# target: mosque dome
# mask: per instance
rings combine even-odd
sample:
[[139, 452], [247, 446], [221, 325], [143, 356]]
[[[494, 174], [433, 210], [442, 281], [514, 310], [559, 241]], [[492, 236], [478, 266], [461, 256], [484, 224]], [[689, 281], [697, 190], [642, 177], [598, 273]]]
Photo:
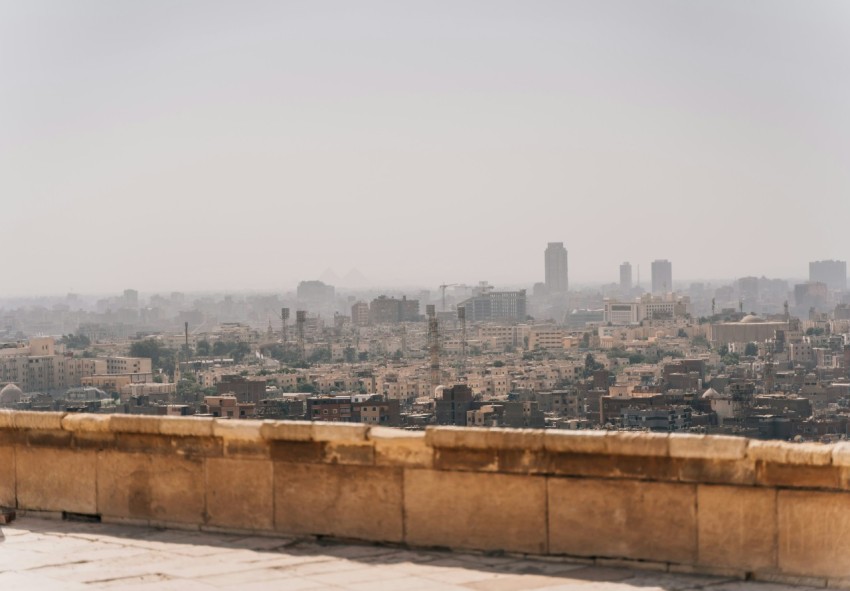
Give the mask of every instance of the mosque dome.
[[751, 314], [750, 314], [741, 319], [740, 323], [759, 323], [764, 322], [764, 320], [758, 316]]
[[18, 386], [13, 383], [9, 383], [0, 390], [0, 405], [19, 403], [23, 396], [23, 391]]
[[714, 400], [727, 399], [731, 397], [727, 394], [720, 393], [713, 388], [710, 388], [704, 392], [701, 397], [703, 399], [710, 400]]

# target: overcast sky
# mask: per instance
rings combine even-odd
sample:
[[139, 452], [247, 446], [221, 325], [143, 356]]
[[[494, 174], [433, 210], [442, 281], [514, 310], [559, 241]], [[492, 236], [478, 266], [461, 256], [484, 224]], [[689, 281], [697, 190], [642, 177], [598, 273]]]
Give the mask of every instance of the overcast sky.
[[486, 280], [497, 285], [542, 281], [545, 243], [563, 240], [569, 251], [570, 283], [616, 280], [619, 262], [639, 264], [646, 284], [652, 259], [670, 258], [676, 279], [760, 275], [803, 278], [809, 260], [850, 256], [850, 2], [837, 1], [434, 1], [75, 1], [0, 0], [0, 219], [3, 235], [0, 295], [101, 291], [287, 288], [332, 269], [341, 277], [354, 268], [378, 285], [425, 285]]

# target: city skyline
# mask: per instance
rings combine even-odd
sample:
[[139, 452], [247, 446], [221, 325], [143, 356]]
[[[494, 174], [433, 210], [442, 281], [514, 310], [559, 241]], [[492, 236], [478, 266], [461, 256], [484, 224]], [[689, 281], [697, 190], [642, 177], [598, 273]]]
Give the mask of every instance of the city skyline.
[[577, 283], [614, 281], [623, 258], [642, 265], [645, 282], [652, 259], [674, 258], [678, 277], [805, 276], [808, 261], [850, 257], [840, 231], [830, 223], [850, 215], [850, 178], [840, 155], [850, 153], [849, 89], [844, 82], [850, 46], [847, 3], [754, 2], [750, 3], [580, 2], [526, 6], [505, 2], [472, 2], [459, 6], [365, 2], [353, 8], [345, 4], [253, 3], [250, 8], [215, 2], [120, 4], [43, 2], [0, 4], [0, 171], [5, 241], [21, 251], [5, 259], [1, 295], [113, 291], [132, 284], [143, 290], [274, 289], [332, 268], [357, 270], [382, 285], [437, 285], [476, 276], [498, 285], [530, 284], [541, 280], [540, 243], [562, 240], [570, 252], [570, 277]]

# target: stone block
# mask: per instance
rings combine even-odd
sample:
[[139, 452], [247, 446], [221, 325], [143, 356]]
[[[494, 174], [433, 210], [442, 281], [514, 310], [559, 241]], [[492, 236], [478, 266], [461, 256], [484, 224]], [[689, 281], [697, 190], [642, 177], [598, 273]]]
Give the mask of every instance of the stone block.
[[309, 441], [275, 440], [270, 442], [270, 450], [271, 458], [276, 461], [312, 463], [320, 463], [324, 461], [326, 444], [317, 442]]
[[550, 470], [550, 456], [545, 451], [536, 449], [498, 449], [497, 452], [498, 471], [501, 472], [519, 474], [547, 474]]
[[698, 564], [721, 568], [740, 569], [750, 572], [776, 569], [776, 490], [750, 487], [700, 485], [697, 489], [698, 523]]
[[606, 478], [647, 479], [651, 480], [674, 481], [678, 480], [678, 465], [672, 458], [660, 456], [644, 456], [571, 453], [554, 453], [549, 455], [549, 473], [557, 475]]
[[224, 456], [229, 457], [241, 457], [255, 459], [271, 459], [270, 442], [263, 439], [258, 440], [236, 439], [225, 438], [223, 441], [223, 448]]
[[82, 430], [71, 432], [71, 444], [74, 449], [105, 450], [115, 448], [116, 435], [110, 431], [105, 432], [95, 431]]
[[61, 430], [61, 422], [66, 413], [48, 412], [24, 411], [18, 411], [12, 414], [15, 429], [42, 430]]
[[489, 428], [485, 430], [488, 448], [499, 450], [540, 451], [544, 450], [544, 430], [540, 429]]
[[159, 433], [163, 435], [184, 437], [188, 436], [195, 437], [211, 437], [213, 434], [213, 419], [206, 417], [159, 417]]
[[103, 517], [136, 519], [146, 521], [152, 518], [151, 499], [151, 456], [146, 454], [111, 451], [101, 451], [97, 457], [97, 487], [98, 511]]
[[212, 423], [212, 434], [217, 437], [220, 437], [226, 440], [253, 441], [259, 442], [263, 440], [261, 433], [263, 422], [258, 421], [238, 420], [231, 420], [215, 419]]
[[312, 441], [312, 423], [308, 421], [264, 421], [260, 428], [261, 435], [264, 439], [276, 441], [288, 441], [307, 442]]
[[778, 570], [785, 575], [825, 577], [836, 579], [850, 577], [850, 495], [842, 492], [826, 492], [779, 490], [777, 500], [778, 528]]
[[209, 524], [216, 526], [252, 530], [271, 530], [273, 526], [274, 505], [273, 490], [273, 464], [269, 461], [236, 460], [230, 459], [210, 458], [206, 462], [206, 508]]
[[324, 456], [324, 462], [334, 464], [365, 465], [374, 465], [374, 448], [372, 442], [360, 442], [342, 441], [340, 442], [329, 442], [325, 445]]
[[368, 425], [357, 423], [342, 423], [312, 422], [312, 440], [319, 442], [366, 442], [369, 429]]
[[0, 506], [12, 507], [16, 507], [16, 485], [15, 462], [15, 448], [12, 446], [0, 445]]
[[145, 434], [154, 435], [160, 433], [160, 417], [142, 415], [114, 414], [110, 416], [110, 428], [114, 433], [131, 434]]
[[69, 413], [62, 418], [61, 423], [61, 428], [66, 431], [77, 433], [106, 433], [110, 432], [110, 421], [111, 415], [84, 413]]
[[151, 498], [151, 521], [157, 521], [202, 524], [205, 520], [204, 460], [196, 458], [185, 458], [169, 456], [151, 456], [150, 488]]
[[156, 434], [131, 433], [125, 432], [114, 433], [115, 438], [115, 442], [114, 446], [116, 450], [129, 453], [166, 454], [173, 454], [175, 449], [172, 438]]
[[606, 442], [607, 432], [602, 430], [586, 431], [577, 431], [557, 430], [555, 431], [546, 431], [544, 435], [544, 448], [548, 451], [558, 453], [581, 454], [606, 454]]
[[96, 453], [92, 451], [56, 449], [45, 447], [32, 448], [18, 447], [15, 452], [18, 508], [30, 510], [61, 511], [90, 514], [96, 513]]
[[499, 470], [498, 452], [492, 449], [455, 448], [448, 447], [436, 447], [434, 453], [434, 468], [441, 470], [466, 471], [495, 472]]
[[0, 429], [10, 429], [14, 428], [14, 418], [13, 411], [5, 409], [0, 409]]
[[755, 462], [747, 459], [735, 460], [717, 460], [697, 458], [672, 458], [677, 474], [676, 481], [710, 484], [730, 484], [748, 486], [754, 485], [756, 478]]
[[485, 450], [490, 448], [490, 444], [488, 441], [487, 429], [479, 428], [472, 428], [452, 426], [428, 426], [425, 432], [425, 440], [428, 445], [435, 448], [443, 448]]
[[274, 501], [275, 530], [289, 534], [311, 534], [389, 542], [401, 542], [403, 536], [402, 503], [402, 470], [395, 468], [274, 462]]
[[411, 469], [404, 472], [405, 543], [418, 546], [442, 546], [463, 549], [498, 550], [539, 554], [547, 553], [546, 494], [546, 481], [545, 477], [496, 474], [470, 473]]
[[783, 463], [787, 462], [788, 450], [791, 445], [785, 442], [772, 440], [767, 441], [755, 440], [751, 440], [748, 445], [747, 450], [747, 458], [754, 461]]
[[27, 443], [30, 446], [35, 446], [59, 448], [65, 448], [70, 447], [72, 439], [72, 433], [59, 429], [44, 430], [34, 429], [34, 430], [25, 430]]
[[818, 443], [808, 442], [789, 445], [786, 459], [787, 463], [791, 464], [811, 466], [826, 466], [831, 464], [833, 451], [832, 446]]
[[832, 446], [832, 464], [836, 466], [846, 467], [850, 467], [850, 442], [845, 441], [836, 444]]
[[374, 442], [375, 466], [391, 466], [413, 468], [434, 468], [434, 450], [425, 444], [424, 439], [420, 440], [406, 441], [378, 440]]
[[622, 558], [691, 564], [697, 560], [696, 485], [624, 480], [619, 481], [588, 479], [548, 478], [549, 553], [614, 558]]
[[665, 457], [669, 455], [669, 434], [637, 432], [621, 432], [613, 431], [608, 433], [604, 440], [606, 453], [612, 455], [620, 455], [650, 457]]
[[223, 440], [220, 438], [212, 437], [178, 436], [174, 437], [162, 436], [165, 439], [169, 441], [175, 455], [182, 456], [199, 458], [208, 457], [221, 457], [223, 454]]
[[687, 459], [700, 459], [716, 461], [727, 460], [743, 460], [746, 456], [749, 440], [743, 437], [698, 435], [688, 434], [671, 434], [669, 440], [669, 452], [671, 457]]
[[756, 484], [763, 486], [778, 487], [805, 488], [838, 489], [842, 488], [842, 468], [833, 466], [764, 462], [756, 462]]
[[369, 438], [374, 447], [375, 464], [381, 466], [395, 466], [417, 468], [433, 468], [434, 449], [426, 444], [424, 432], [412, 432], [383, 427], [371, 427], [369, 434]]

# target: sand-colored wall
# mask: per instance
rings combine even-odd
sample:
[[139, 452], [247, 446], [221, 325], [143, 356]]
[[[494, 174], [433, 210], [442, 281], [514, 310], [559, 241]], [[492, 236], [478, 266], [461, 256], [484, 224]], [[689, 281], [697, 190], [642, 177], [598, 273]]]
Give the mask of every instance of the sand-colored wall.
[[66, 512], [98, 515], [105, 521], [267, 533], [323, 535], [391, 543], [581, 557], [614, 563], [623, 559], [651, 568], [754, 576], [761, 579], [840, 585], [850, 584], [850, 442], [831, 445], [781, 443], [712, 436], [437, 427], [420, 434], [356, 424], [262, 421], [232, 421], [206, 418], [46, 413], [0, 411], [0, 504], [27, 511]]

